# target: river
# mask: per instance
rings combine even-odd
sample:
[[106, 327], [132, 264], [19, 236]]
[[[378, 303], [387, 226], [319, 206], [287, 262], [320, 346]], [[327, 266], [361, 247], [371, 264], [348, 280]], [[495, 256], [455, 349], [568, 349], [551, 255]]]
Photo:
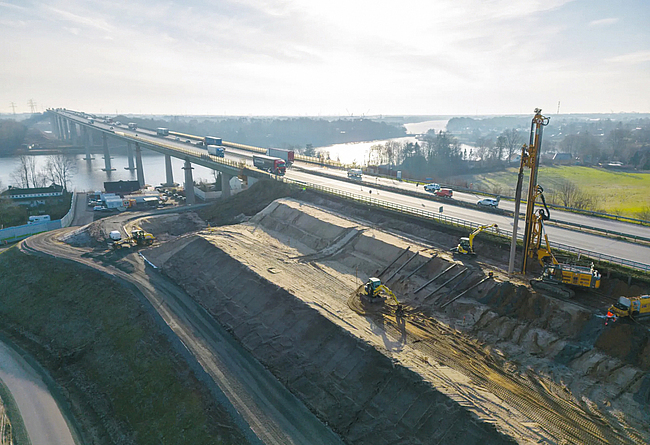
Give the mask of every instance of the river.
[[[72, 174], [71, 187], [79, 191], [85, 191], [104, 190], [103, 183], [108, 181], [131, 180], [137, 180], [135, 171], [124, 170], [128, 165], [128, 160], [126, 154], [115, 154], [111, 156], [112, 167], [117, 170], [110, 172], [103, 171], [104, 161], [100, 153], [92, 155], [96, 158], [91, 161], [82, 160], [85, 155], [81, 154], [75, 155], [76, 165], [76, 171]], [[329, 151], [331, 159], [338, 160], [346, 164], [356, 163], [363, 164], [367, 162], [370, 149], [373, 145], [386, 143], [387, 139], [361, 142], [340, 144], [317, 148], [320, 150]], [[146, 183], [155, 186], [166, 182], [164, 155], [148, 150], [143, 150], [142, 155]], [[15, 184], [11, 177], [19, 165], [19, 157], [0, 158], [0, 190]], [[445, 130], [448, 120], [434, 120], [422, 122], [404, 124], [409, 134], [426, 133], [430, 128], [437, 131]], [[212, 170], [198, 165], [194, 165], [193, 176], [195, 181], [206, 180], [212, 182], [213, 178]], [[172, 157], [174, 181], [181, 184], [184, 182], [183, 161]], [[36, 164], [39, 171], [46, 165], [48, 155], [35, 155]], [[391, 139], [403, 143], [417, 141], [413, 136]]]

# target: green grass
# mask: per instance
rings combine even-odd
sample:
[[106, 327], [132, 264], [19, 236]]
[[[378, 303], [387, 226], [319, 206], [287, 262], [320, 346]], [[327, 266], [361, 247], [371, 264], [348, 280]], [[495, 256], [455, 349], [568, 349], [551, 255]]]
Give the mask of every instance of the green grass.
[[88, 443], [191, 444], [247, 443], [224, 408], [216, 403], [206, 387], [198, 381], [186, 362], [173, 348], [147, 309], [132, 292], [99, 273], [76, 265], [45, 258], [29, 256], [12, 247], [0, 255], [0, 330], [35, 357], [40, 364], [47, 369], [70, 397], [74, 416], [80, 424], [82, 433], [94, 437]]
[[[538, 175], [538, 183], [544, 187], [546, 193], [550, 194], [557, 185], [563, 181], [571, 181], [583, 191], [596, 197], [595, 208], [590, 210], [600, 211], [632, 217], [638, 217], [643, 213], [650, 213], [650, 173], [634, 173], [620, 172], [599, 168], [575, 166], [541, 166]], [[511, 168], [505, 171], [486, 174], [468, 175], [457, 178], [472, 184], [473, 189], [491, 192], [501, 189], [501, 193], [507, 196], [513, 196], [517, 180], [518, 168]], [[525, 175], [524, 195], [527, 185], [527, 176], [530, 170], [525, 170]]]

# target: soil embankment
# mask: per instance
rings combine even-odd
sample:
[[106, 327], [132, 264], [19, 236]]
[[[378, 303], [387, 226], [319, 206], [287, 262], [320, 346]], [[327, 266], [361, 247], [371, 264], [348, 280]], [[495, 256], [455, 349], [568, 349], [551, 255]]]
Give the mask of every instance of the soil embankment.
[[[475, 443], [475, 436], [490, 444], [507, 440], [500, 432], [522, 443], [542, 441], [574, 443], [645, 443], [647, 410], [638, 400], [643, 389], [644, 371], [633, 362], [626, 362], [592, 346], [603, 330], [586, 308], [533, 294], [522, 284], [487, 278], [488, 272], [500, 273], [494, 266], [474, 261], [460, 261], [435, 247], [435, 234], [431, 233], [432, 245], [402, 235], [385, 233], [362, 223], [298, 201], [282, 200], [272, 203], [246, 223], [201, 231], [198, 235], [175, 239], [148, 252], [148, 257], [181, 285], [235, 335], [245, 346], [316, 413], [351, 443], [432, 443]], [[365, 308], [354, 303], [356, 291], [367, 277], [378, 275], [409, 246], [409, 250], [381, 277], [406, 305], [405, 317], [397, 317], [390, 305]], [[393, 272], [410, 261], [398, 275]]]

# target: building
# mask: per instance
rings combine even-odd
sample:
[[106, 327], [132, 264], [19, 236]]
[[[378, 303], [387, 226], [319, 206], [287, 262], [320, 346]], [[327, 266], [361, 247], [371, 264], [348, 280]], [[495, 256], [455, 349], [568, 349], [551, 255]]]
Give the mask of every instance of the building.
[[55, 184], [53, 184], [48, 187], [34, 188], [18, 188], [10, 186], [8, 189], [0, 194], [0, 199], [10, 199], [22, 205], [29, 205], [31, 206], [44, 203], [44, 198], [59, 197], [63, 196], [63, 187]]

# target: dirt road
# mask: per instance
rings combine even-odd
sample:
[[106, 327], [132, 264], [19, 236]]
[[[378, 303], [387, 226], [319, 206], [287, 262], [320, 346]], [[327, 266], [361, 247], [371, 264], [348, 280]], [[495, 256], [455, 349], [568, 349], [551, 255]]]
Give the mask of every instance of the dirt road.
[[129, 253], [117, 263], [111, 261], [113, 253], [94, 253], [90, 248], [75, 248], [59, 241], [59, 237], [75, 229], [68, 228], [36, 235], [22, 242], [21, 249], [30, 254], [44, 254], [80, 263], [135, 286], [151, 304], [173, 333], [179, 337], [192, 355], [223, 394], [220, 401], [227, 406], [252, 443], [279, 444], [332, 444], [343, 443], [332, 431], [317, 418], [267, 370], [238, 344], [235, 340], [181, 289], [150, 266], [135, 252]]

